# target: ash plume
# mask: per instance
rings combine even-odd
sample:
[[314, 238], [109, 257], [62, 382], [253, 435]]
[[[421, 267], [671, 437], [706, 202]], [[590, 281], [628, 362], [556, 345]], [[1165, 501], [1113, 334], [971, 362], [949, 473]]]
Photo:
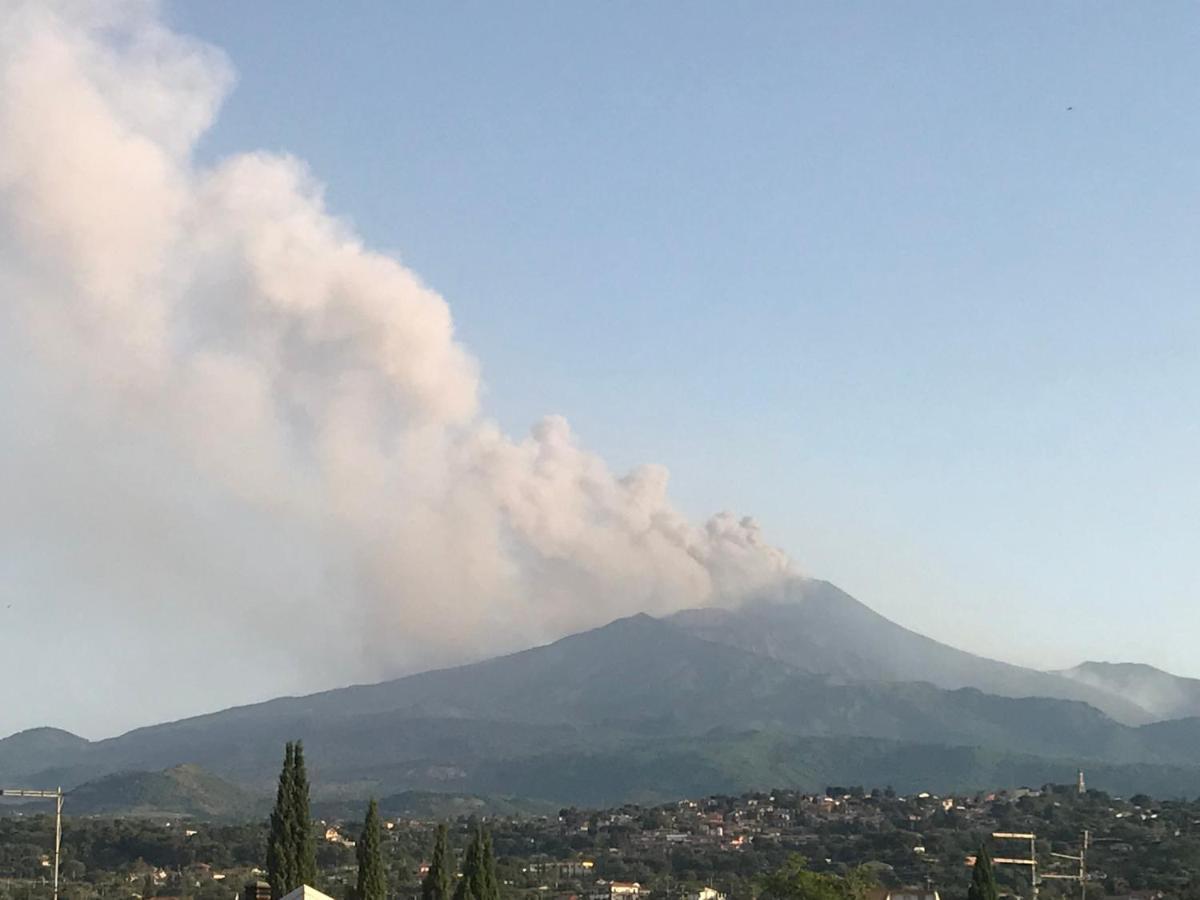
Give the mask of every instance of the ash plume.
[[[6, 3], [0, 19], [0, 397], [12, 414], [3, 437], [4, 567], [30, 630], [56, 621], [65, 633], [121, 617], [131, 673], [148, 673], [165, 658], [200, 659], [190, 642], [202, 638], [226, 665], [225, 697], [237, 700], [236, 680], [255, 677], [263, 691], [385, 675], [514, 648], [623, 615], [730, 601], [791, 574], [789, 559], [765, 541], [752, 520], [723, 514], [701, 523], [690, 522], [670, 504], [666, 469], [648, 464], [621, 476], [581, 445], [564, 418], [549, 415], [518, 440], [503, 433], [480, 408], [480, 365], [457, 338], [447, 302], [399, 261], [372, 251], [324, 205], [320, 184], [299, 159], [251, 151], [201, 166], [194, 151], [235, 81], [231, 64], [218, 50], [169, 31], [153, 3]], [[149, 688], [136, 722], [167, 706], [165, 689]], [[80, 637], [74, 650], [102, 664], [102, 655]]]

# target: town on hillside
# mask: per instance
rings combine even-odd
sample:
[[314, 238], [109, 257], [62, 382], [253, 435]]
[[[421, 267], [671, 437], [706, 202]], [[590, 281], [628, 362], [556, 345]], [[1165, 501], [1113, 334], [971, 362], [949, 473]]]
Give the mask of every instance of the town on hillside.
[[[473, 843], [484, 830], [494, 859], [495, 895], [506, 900], [747, 900], [766, 896], [765, 879], [802, 857], [807, 873], [842, 881], [854, 876], [863, 879], [862, 900], [966, 900], [980, 849], [995, 858], [997, 897], [1031, 899], [1030, 866], [1003, 863], [1004, 859], [1027, 859], [1036, 847], [1039, 897], [1135, 898], [1141, 900], [1200, 898], [1200, 801], [1118, 798], [1079, 784], [956, 795], [899, 795], [892, 790], [833, 785], [818, 795], [785, 790], [684, 800], [664, 805], [558, 810], [556, 814], [490, 814], [486, 803], [447, 822], [446, 861], [451, 886], [470, 861]], [[172, 900], [232, 900], [266, 877], [271, 833], [269, 823], [208, 823], [196, 820], [68, 818], [64, 822], [61, 896]], [[391, 814], [385, 806], [379, 816], [380, 889], [388, 900], [425, 899], [438, 823], [434, 818]], [[0, 818], [0, 900], [48, 899], [53, 817], [27, 813]], [[331, 897], [353, 900], [362, 863], [363, 820], [326, 818], [311, 821], [316, 887]], [[995, 838], [996, 834], [1036, 835], [1036, 843]], [[795, 900], [820, 900], [806, 893]]]

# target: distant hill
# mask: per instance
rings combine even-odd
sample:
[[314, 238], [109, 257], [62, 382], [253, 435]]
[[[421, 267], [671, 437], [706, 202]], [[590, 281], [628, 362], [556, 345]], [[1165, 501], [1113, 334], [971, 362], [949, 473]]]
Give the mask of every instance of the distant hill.
[[1200, 716], [1200, 680], [1177, 676], [1148, 665], [1131, 663], [1087, 662], [1058, 674], [1081, 684], [1123, 697], [1145, 709], [1157, 720], [1165, 720]]
[[[410, 790], [382, 797], [378, 800], [380, 812], [385, 818], [404, 818], [422, 820], [450, 820], [463, 816], [515, 816], [556, 815], [560, 806], [552, 801], [521, 797], [443, 792], [424, 790]], [[354, 820], [361, 819], [363, 808], [360, 800], [323, 802], [316, 806], [316, 813], [322, 817]]]
[[795, 579], [781, 590], [732, 610], [711, 608], [680, 611], [666, 620], [699, 637], [790, 664], [798, 669], [848, 682], [927, 682], [944, 689], [973, 688], [1003, 697], [1042, 697], [1084, 701], [1124, 724], [1143, 724], [1161, 717], [1148, 712], [1128, 693], [1108, 689], [1104, 684], [1025, 668], [970, 654], [909, 630], [885, 618], [828, 582], [812, 579]]
[[[10, 772], [23, 774], [47, 770], [59, 765], [69, 765], [76, 762], [88, 751], [89, 743], [86, 739], [57, 728], [41, 727], [18, 732], [0, 741], [0, 773]], [[51, 788], [57, 785], [27, 784], [22, 786], [36, 788]]]
[[[530, 759], [496, 763], [492, 778], [510, 790], [533, 796], [570, 797], [575, 804], [604, 807], [624, 802], [653, 804], [714, 793], [730, 794], [781, 787], [818, 792], [831, 785], [890, 786], [902, 794], [926, 791], [943, 794], [1016, 787], [1074, 783], [1080, 763], [1079, 759], [1048, 758], [983, 749], [855, 737], [806, 737], [769, 732], [717, 733], [690, 741], [661, 740], [632, 745], [615, 752], [549, 753]], [[1192, 797], [1200, 793], [1200, 766], [1087, 763], [1087, 785], [1125, 797], [1141, 791], [1163, 797]]]
[[246, 817], [254, 814], [262, 802], [238, 787], [193, 765], [181, 765], [159, 772], [128, 772], [113, 774], [82, 784], [68, 792], [64, 806], [73, 815], [107, 815], [116, 814], [174, 818], [189, 817], [209, 819]]
[[[121, 807], [198, 808], [153, 793], [180, 788], [151, 781], [97, 783], [97, 775], [156, 772], [188, 762], [259, 795], [271, 794], [285, 740], [303, 738], [317, 802], [328, 803], [398, 795], [417, 805], [418, 792], [494, 798], [515, 796], [562, 803], [603, 802], [816, 782], [925, 783], [931, 789], [997, 786], [1009, 777], [1025, 782], [1052, 780], [1083, 765], [1091, 782], [1107, 773], [1115, 785], [1162, 794], [1164, 784], [1200, 785], [1200, 718], [1143, 726], [1124, 725], [1083, 701], [1042, 696], [1016, 697], [899, 678], [923, 665], [948, 680], [960, 663], [973, 678], [990, 672], [1040, 685], [1094, 691], [1086, 685], [973, 657], [907, 632], [819, 585], [795, 598], [801, 613], [757, 603], [727, 620], [726, 634], [715, 633], [696, 613], [659, 620], [640, 614], [536, 648], [483, 662], [301, 697], [289, 697], [145, 728], [105, 741], [87, 742], [62, 732], [25, 732], [0, 741], [0, 781], [25, 784], [102, 785]], [[887, 663], [889, 680], [870, 680], [866, 666]], [[833, 623], [841, 621], [844, 646], [835, 645]]]

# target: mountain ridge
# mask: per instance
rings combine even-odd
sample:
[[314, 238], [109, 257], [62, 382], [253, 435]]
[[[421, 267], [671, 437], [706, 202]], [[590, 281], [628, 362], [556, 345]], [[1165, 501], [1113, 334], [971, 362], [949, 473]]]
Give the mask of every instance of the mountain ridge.
[[[156, 772], [187, 762], [258, 793], [268, 791], [278, 770], [280, 748], [287, 739], [304, 738], [317, 801], [368, 793], [383, 796], [415, 791], [502, 796], [528, 791], [539, 775], [564, 793], [539, 799], [575, 802], [584, 797], [648, 796], [656, 791], [714, 789], [752, 777], [790, 777], [810, 770], [803, 759], [765, 759], [748, 751], [747, 734], [774, 735], [779, 752], [811, 753], [833, 781], [874, 773], [880, 783], [900, 781], [903, 774], [871, 767], [902, 764], [911, 774], [929, 772], [916, 747], [959, 748], [958, 781], [997, 771], [987, 759], [1022, 759], [1013, 772], [1055, 772], [1078, 765], [1111, 773], [1114, 784], [1200, 782], [1200, 717], [1155, 725], [1124, 725], [1082, 700], [1047, 697], [1007, 697], [970, 687], [943, 688], [929, 681], [874, 681], [851, 678], [853, 671], [813, 672], [821, 657], [776, 658], [805, 645], [836, 654], [855, 639], [852, 633], [819, 628], [788, 643], [787, 632], [767, 617], [779, 644], [773, 655], [735, 645], [744, 635], [717, 641], [694, 633], [697, 615], [657, 619], [641, 613], [537, 647], [475, 663], [296, 697], [284, 697], [141, 728], [94, 743], [53, 729], [26, 731], [0, 741], [0, 779], [74, 786], [128, 770]], [[902, 749], [861, 752], [840, 778], [834, 746], [841, 740]], [[901, 626], [890, 625], [863, 640], [857, 652], [880, 655]], [[696, 748], [694, 779], [671, 770], [682, 746]], [[762, 632], [761, 607], [750, 606], [746, 617]], [[608, 780], [587, 773], [585, 760], [593, 760]], [[822, 603], [842, 602], [828, 585]], [[729, 768], [736, 759], [747, 760], [745, 774]]]
[[1118, 663], [1089, 661], [1057, 673], [1066, 678], [1115, 694], [1124, 696], [1146, 709], [1158, 721], [1200, 716], [1200, 680], [1176, 675], [1144, 663]]
[[830, 583], [817, 579], [794, 579], [780, 591], [750, 600], [736, 609], [706, 608], [679, 611], [666, 618], [699, 637], [739, 647], [810, 671], [854, 681], [925, 681], [949, 690], [970, 686], [999, 696], [1020, 697], [1042, 696], [1087, 702], [1124, 724], [1138, 725], [1154, 721], [1156, 716], [1121, 694], [1054, 673], [1025, 668], [963, 651], [918, 633], [893, 622]]
[[68, 792], [64, 802], [73, 814], [104, 815], [117, 813], [147, 817], [190, 817], [212, 819], [226, 819], [251, 816], [263, 812], [265, 797], [253, 796], [241, 788], [195, 765], [182, 764], [157, 772], [135, 771], [113, 773], [79, 785]]

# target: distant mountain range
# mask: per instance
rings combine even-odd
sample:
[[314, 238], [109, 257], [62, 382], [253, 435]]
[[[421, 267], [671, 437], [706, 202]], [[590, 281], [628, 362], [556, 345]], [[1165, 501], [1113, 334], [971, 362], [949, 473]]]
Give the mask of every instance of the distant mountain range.
[[118, 773], [158, 773], [187, 762], [258, 795], [269, 795], [285, 740], [304, 738], [318, 801], [327, 802], [419, 792], [518, 796], [547, 802], [606, 803], [778, 786], [819, 789], [828, 783], [890, 784], [902, 789], [958, 790], [1073, 778], [1076, 766], [1087, 767], [1090, 784], [1122, 791], [1144, 790], [1166, 796], [1200, 790], [1200, 718], [1153, 723], [1164, 707], [1141, 688], [1146, 682], [1037, 672], [964, 653], [897, 626], [825, 582], [797, 581], [781, 595], [752, 602], [737, 610], [691, 610], [660, 620], [642, 614], [510, 656], [385, 682], [286, 698], [136, 730], [94, 743], [55, 729], [35, 729], [0, 740], [0, 781], [35, 786], [105, 786], [105, 796], [128, 794], [133, 809], [160, 781], [105, 781]]
[[1113, 686], [1064, 673], [1047, 673], [973, 655], [930, 639], [890, 621], [828, 582], [812, 579], [796, 579], [769, 597], [753, 600], [734, 611], [716, 608], [685, 610], [668, 619], [698, 637], [730, 645], [792, 665], [801, 670], [850, 682], [927, 682], [943, 689], [973, 688], [1003, 697], [1044, 697], [1084, 701], [1124, 724], [1144, 724], [1161, 717], [1134, 700], [1129, 692]]
[[1124, 698], [1135, 703], [1157, 720], [1165, 720], [1200, 716], [1200, 679], [1179, 677], [1145, 664], [1096, 662], [1088, 662], [1058, 674], [1091, 688]]

